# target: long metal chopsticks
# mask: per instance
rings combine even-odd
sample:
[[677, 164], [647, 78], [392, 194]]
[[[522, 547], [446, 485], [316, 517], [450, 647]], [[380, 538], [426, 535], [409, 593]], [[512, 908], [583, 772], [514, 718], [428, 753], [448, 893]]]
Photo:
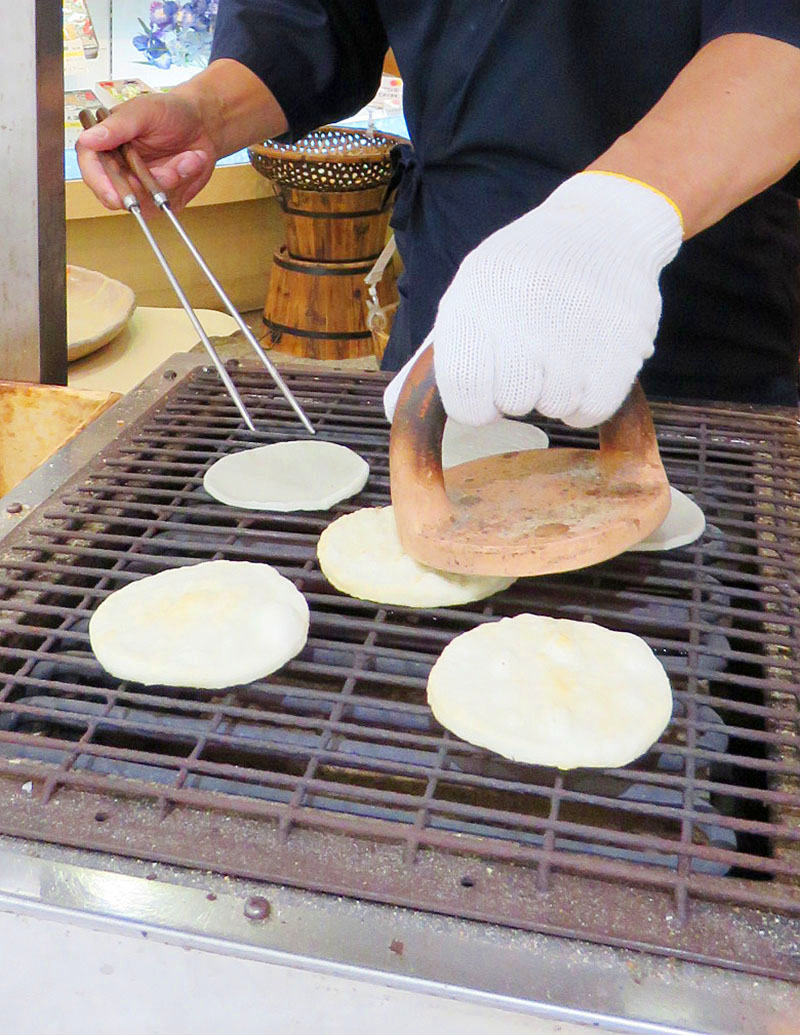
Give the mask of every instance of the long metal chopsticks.
[[[239, 411], [247, 427], [252, 431], [256, 431], [253, 421], [235, 385], [205, 331], [143, 216], [140, 205], [122, 169], [126, 165], [152, 197], [158, 208], [165, 213], [245, 337], [290, 405], [309, 433], [315, 434], [315, 429], [281, 376], [256, 339], [171, 209], [167, 195], [161, 188], [134, 147], [128, 143], [115, 150], [98, 153], [111, 182], [121, 197], [123, 205], [136, 219], [186, 313], [199, 336], [229, 395]], [[97, 109], [96, 116], [90, 109], [83, 109], [79, 114], [81, 124], [88, 129], [108, 116], [109, 112], [102, 107]]]

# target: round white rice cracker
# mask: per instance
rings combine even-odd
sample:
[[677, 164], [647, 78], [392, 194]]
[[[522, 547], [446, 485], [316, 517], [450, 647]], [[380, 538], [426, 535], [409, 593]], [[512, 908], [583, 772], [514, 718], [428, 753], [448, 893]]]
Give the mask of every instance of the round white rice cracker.
[[666, 518], [658, 528], [642, 541], [628, 548], [629, 552], [643, 552], [666, 551], [690, 544], [698, 539], [705, 532], [706, 522], [705, 517], [700, 507], [688, 496], [670, 486], [671, 500], [670, 509]]
[[308, 637], [309, 611], [305, 598], [290, 581], [268, 564], [219, 560], [164, 571], [129, 584], [107, 597], [94, 612], [89, 625], [90, 644], [99, 662], [112, 676], [145, 684], [217, 689], [252, 682], [278, 669], [302, 650]]
[[549, 439], [546, 433], [538, 427], [520, 421], [503, 418], [486, 425], [472, 426], [459, 423], [448, 417], [445, 424], [442, 446], [442, 465], [444, 469], [481, 458], [509, 452], [548, 448]]
[[308, 439], [276, 443], [230, 454], [216, 461], [204, 474], [203, 484], [206, 492], [220, 502], [238, 508], [286, 512], [326, 510], [361, 491], [369, 476], [369, 464], [352, 449], [335, 443]]
[[383, 604], [412, 607], [439, 607], [462, 604], [482, 599], [507, 588], [516, 579], [507, 577], [461, 575], [441, 572], [419, 563], [404, 551], [399, 539], [392, 506], [362, 509], [338, 518], [325, 529], [319, 539], [317, 551], [322, 572], [331, 584], [344, 593], [357, 598]]
[[663, 732], [672, 714], [672, 696], [667, 673], [644, 640], [630, 633], [612, 631], [590, 623], [525, 614], [478, 626], [452, 639], [432, 668], [428, 683], [428, 700], [436, 719], [446, 728], [468, 742], [485, 747], [515, 761], [560, 768], [624, 766], [645, 753]]

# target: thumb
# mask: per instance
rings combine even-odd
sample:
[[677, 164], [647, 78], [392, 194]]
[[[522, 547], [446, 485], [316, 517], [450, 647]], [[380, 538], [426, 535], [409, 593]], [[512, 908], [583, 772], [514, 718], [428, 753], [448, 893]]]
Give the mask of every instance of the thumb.
[[78, 137], [77, 143], [80, 147], [99, 152], [113, 149], [133, 139], [137, 134], [135, 126], [131, 126], [130, 121], [121, 117], [117, 118], [112, 114], [102, 122], [84, 130]]
[[96, 151], [108, 150], [117, 146], [122, 140], [115, 142], [109, 139], [110, 135], [105, 123], [99, 123], [87, 129], [86, 129], [79, 135], [78, 140], [81, 146], [88, 149]]
[[77, 140], [76, 147], [85, 148], [95, 151], [103, 151], [112, 149], [152, 130], [153, 124], [153, 112], [149, 103], [138, 104], [133, 101], [128, 101], [112, 110], [104, 119], [81, 133]]

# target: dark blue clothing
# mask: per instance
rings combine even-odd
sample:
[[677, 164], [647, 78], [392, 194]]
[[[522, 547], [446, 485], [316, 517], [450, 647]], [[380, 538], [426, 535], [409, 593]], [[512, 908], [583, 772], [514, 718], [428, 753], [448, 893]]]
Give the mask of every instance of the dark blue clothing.
[[[800, 0], [221, 0], [212, 57], [232, 57], [247, 65], [266, 82], [285, 111], [295, 138], [321, 124], [341, 119], [370, 101], [377, 88], [387, 42], [392, 46], [404, 83], [405, 115], [415, 150], [406, 152], [393, 220], [405, 269], [400, 286], [403, 301], [384, 362], [390, 370], [398, 367], [430, 330], [439, 300], [465, 254], [496, 229], [542, 202], [564, 179], [584, 168], [646, 113], [705, 42], [732, 32], [752, 32], [800, 46]], [[642, 376], [653, 395], [796, 403], [798, 346], [800, 339], [800, 168], [788, 177], [684, 245], [662, 276], [663, 314], [655, 351]]]

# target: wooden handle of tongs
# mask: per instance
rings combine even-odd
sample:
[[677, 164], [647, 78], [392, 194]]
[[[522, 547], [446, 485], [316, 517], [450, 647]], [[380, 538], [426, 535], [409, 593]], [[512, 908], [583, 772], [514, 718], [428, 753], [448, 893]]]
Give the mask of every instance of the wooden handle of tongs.
[[[166, 198], [165, 191], [151, 173], [141, 156], [131, 142], [123, 142], [118, 148], [131, 172], [135, 175], [146, 191], [153, 197], [160, 196]], [[111, 113], [104, 107], [99, 107], [96, 114], [98, 123], [104, 121]]]
[[[127, 207], [126, 198], [135, 199], [135, 195], [123, 171], [124, 166], [134, 175], [145, 190], [161, 205], [167, 201], [166, 193], [150, 171], [141, 156], [130, 142], [126, 142], [113, 149], [97, 153], [112, 184]], [[83, 127], [87, 129], [105, 120], [111, 113], [104, 107], [99, 107], [94, 114], [90, 109], [82, 109], [78, 115]]]
[[[96, 152], [99, 159], [114, 188], [119, 195], [123, 205], [127, 208], [136, 202], [135, 194], [123, 171], [122, 164], [122, 157], [117, 150], [110, 150]], [[82, 109], [79, 113], [79, 119], [84, 129], [90, 129], [100, 121], [90, 109]]]

